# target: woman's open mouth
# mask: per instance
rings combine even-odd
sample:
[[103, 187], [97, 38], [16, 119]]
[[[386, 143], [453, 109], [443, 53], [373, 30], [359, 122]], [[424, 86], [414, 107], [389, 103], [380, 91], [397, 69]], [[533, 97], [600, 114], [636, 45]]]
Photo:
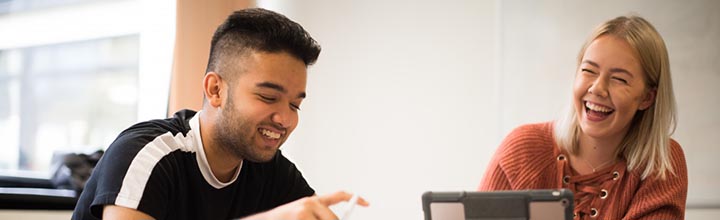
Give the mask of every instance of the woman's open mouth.
[[615, 111], [615, 110], [609, 107], [585, 101], [584, 103], [585, 105], [586, 114], [588, 119], [592, 121], [601, 121], [605, 119]]

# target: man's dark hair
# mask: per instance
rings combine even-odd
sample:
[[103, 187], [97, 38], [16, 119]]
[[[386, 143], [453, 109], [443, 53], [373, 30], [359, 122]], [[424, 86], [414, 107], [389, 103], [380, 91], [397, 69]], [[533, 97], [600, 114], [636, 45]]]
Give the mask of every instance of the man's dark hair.
[[297, 23], [278, 13], [264, 9], [258, 8], [254, 8], [236, 11], [225, 20], [225, 22], [218, 27], [212, 39], [209, 59], [206, 72], [216, 72], [226, 77], [233, 78], [232, 74], [224, 74], [219, 72], [226, 71], [242, 71], [233, 68], [229, 63], [233, 63], [232, 59], [254, 52], [267, 52], [271, 53], [282, 52], [286, 52], [304, 62], [306, 66], [312, 65], [317, 59], [321, 50], [320, 45]]

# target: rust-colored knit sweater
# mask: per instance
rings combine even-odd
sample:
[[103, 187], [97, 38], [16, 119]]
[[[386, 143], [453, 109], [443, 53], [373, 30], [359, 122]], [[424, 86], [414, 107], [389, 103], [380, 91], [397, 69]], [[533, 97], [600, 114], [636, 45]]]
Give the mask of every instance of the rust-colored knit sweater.
[[640, 169], [627, 171], [625, 160], [591, 174], [579, 175], [570, 168], [566, 151], [555, 144], [551, 121], [546, 123], [525, 125], [517, 128], [508, 135], [497, 150], [489, 166], [479, 187], [480, 191], [570, 188], [575, 195], [575, 207], [576, 219], [683, 219], [687, 192], [687, 169], [683, 151], [678, 143], [672, 139], [670, 148], [673, 167], [675, 174], [669, 174], [664, 181], [652, 175], [642, 181]]

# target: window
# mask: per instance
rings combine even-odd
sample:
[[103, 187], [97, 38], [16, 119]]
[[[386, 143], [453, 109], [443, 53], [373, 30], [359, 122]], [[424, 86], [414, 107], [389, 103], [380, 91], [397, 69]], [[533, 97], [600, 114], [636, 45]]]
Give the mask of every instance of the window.
[[26, 10], [39, 9], [57, 6], [61, 6], [71, 4], [83, 3], [87, 2], [108, 1], [106, 0], [0, 0], [0, 14], [4, 14]]
[[32, 170], [30, 176], [48, 175], [52, 158], [56, 153], [73, 152], [89, 153], [107, 147], [123, 129], [141, 120], [165, 117], [174, 40], [175, 0], [128, 0], [118, 1], [96, 0], [38, 0], [24, 1], [0, 0], [0, 65], [0, 146], [3, 151], [0, 155], [0, 175], [23, 175]]
[[40, 170], [48, 168], [53, 153], [65, 151], [80, 152], [102, 149], [115, 138], [118, 132], [134, 122], [137, 118], [138, 64], [138, 36], [125, 36], [120, 37], [0, 51], [0, 105], [11, 107], [0, 110], [0, 140], [4, 141], [7, 147], [0, 157], [0, 169]]

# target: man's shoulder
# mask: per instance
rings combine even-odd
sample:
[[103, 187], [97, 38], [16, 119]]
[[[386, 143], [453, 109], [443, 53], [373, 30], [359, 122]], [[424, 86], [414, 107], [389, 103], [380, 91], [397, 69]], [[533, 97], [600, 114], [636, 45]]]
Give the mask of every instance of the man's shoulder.
[[157, 119], [140, 122], [133, 125], [121, 132], [120, 136], [129, 134], [152, 135], [158, 136], [168, 132], [175, 134], [179, 132], [182, 133], [186, 133], [191, 130], [189, 123], [190, 119], [192, 119], [196, 112], [189, 110], [182, 110], [175, 113], [172, 117], [164, 119]]
[[[188, 121], [194, 114], [186, 114], [178, 117], [179, 111], [173, 118], [153, 120], [138, 123], [124, 130], [118, 136], [110, 145], [107, 149], [103, 157], [112, 157], [116, 164], [129, 166], [130, 162], [137, 159], [138, 156], [142, 156], [151, 158], [160, 157], [159, 159], [168, 155], [173, 151], [180, 149], [184, 151], [192, 151], [187, 143], [189, 143], [187, 135], [191, 130]], [[149, 147], [154, 149], [144, 149]]]

